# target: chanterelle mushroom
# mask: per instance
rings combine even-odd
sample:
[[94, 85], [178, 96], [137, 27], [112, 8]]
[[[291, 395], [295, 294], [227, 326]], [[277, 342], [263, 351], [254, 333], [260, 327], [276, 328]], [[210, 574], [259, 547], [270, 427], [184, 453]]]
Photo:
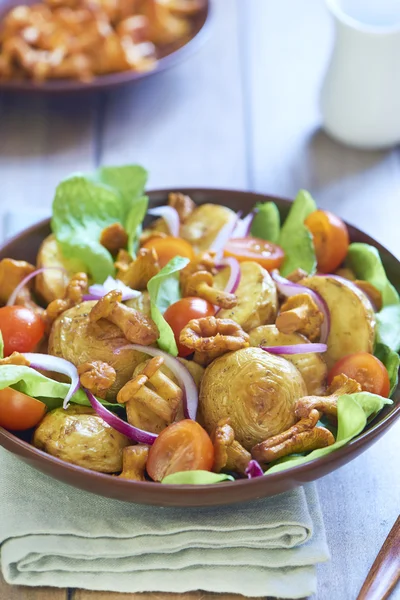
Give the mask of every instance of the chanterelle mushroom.
[[357, 393], [361, 391], [361, 387], [359, 383], [343, 374], [335, 376], [330, 386], [327, 391], [328, 396], [306, 396], [298, 400], [295, 405], [295, 413], [298, 418], [302, 418], [307, 416], [311, 410], [315, 409], [320, 413], [327, 415], [325, 416], [333, 417], [336, 421], [337, 415], [337, 400], [340, 395]]
[[127, 252], [123, 250], [119, 252], [115, 265], [117, 268], [117, 279], [121, 280], [126, 285], [136, 290], [145, 290], [150, 279], [158, 273], [160, 269], [156, 252], [153, 248], [141, 248], [138, 253], [137, 257], [134, 261]]
[[182, 297], [193, 296], [202, 298], [215, 305], [225, 309], [233, 308], [237, 303], [237, 298], [234, 294], [216, 289], [213, 286], [214, 281], [211, 273], [206, 271], [197, 271], [187, 276], [184, 280], [182, 287]]
[[108, 226], [101, 232], [100, 243], [112, 254], [117, 254], [118, 251], [125, 248], [128, 242], [128, 235], [126, 231], [120, 223], [115, 223]]
[[214, 447], [214, 462], [213, 471], [217, 473], [224, 469], [230, 471], [234, 471], [244, 475], [251, 458], [251, 454], [235, 439], [235, 433], [230, 423], [230, 418], [219, 421], [211, 437]]
[[95, 361], [88, 361], [78, 366], [78, 373], [80, 377], [80, 381], [81, 385], [91, 391], [92, 393], [100, 398], [105, 398], [107, 390], [111, 388], [115, 382], [116, 378], [116, 370], [110, 365], [102, 361]]
[[146, 464], [149, 451], [149, 446], [143, 444], [139, 444], [134, 446], [128, 446], [124, 448], [122, 458], [123, 466], [122, 471], [119, 477], [137, 481], [146, 481], [145, 474]]
[[324, 317], [312, 297], [308, 294], [304, 293], [293, 296], [288, 298], [281, 307], [280, 312], [276, 319], [276, 327], [283, 333], [291, 334], [297, 332], [306, 336], [311, 341], [319, 340], [321, 327]]
[[49, 328], [57, 318], [65, 311], [81, 303], [83, 299], [83, 294], [87, 291], [88, 283], [88, 277], [86, 273], [81, 272], [72, 276], [67, 286], [65, 297], [62, 299], [53, 300], [48, 306], [44, 314], [44, 318]]
[[[25, 261], [19, 261], [8, 258], [0, 260], [0, 304], [6, 304], [16, 287], [29, 275], [35, 270], [35, 267], [31, 264]], [[19, 293], [16, 299], [16, 304], [29, 308], [41, 316], [43, 313], [43, 309], [36, 304], [32, 298], [30, 288], [32, 282], [29, 282]]]

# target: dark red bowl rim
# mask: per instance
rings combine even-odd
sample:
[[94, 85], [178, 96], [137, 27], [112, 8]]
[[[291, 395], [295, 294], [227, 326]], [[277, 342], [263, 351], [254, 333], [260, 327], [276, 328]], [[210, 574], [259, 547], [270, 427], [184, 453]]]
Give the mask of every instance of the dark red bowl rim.
[[[374, 419], [379, 419], [379, 415], [373, 419], [372, 424], [363, 432], [342, 447], [328, 455], [311, 460], [302, 465], [290, 467], [282, 471], [265, 475], [258, 478], [237, 480], [205, 485], [182, 485], [162, 484], [163, 494], [172, 498], [189, 489], [195, 492], [200, 497], [222, 487], [252, 486], [254, 492], [253, 497], [263, 496], [262, 489], [270, 483], [277, 483], [283, 481], [287, 478], [293, 480], [299, 474], [299, 480], [304, 481], [303, 474], [310, 473], [315, 469], [332, 462], [339, 463], [341, 457], [352, 454], [385, 431], [400, 417], [400, 401], [393, 411], [382, 419], [373, 424]], [[153, 482], [138, 482], [115, 478], [111, 480], [109, 475], [100, 473], [67, 463], [42, 451], [0, 427], [0, 446], [2, 438], [38, 457], [61, 468], [61, 470], [79, 473], [88, 477], [111, 483], [121, 490], [130, 491], [145, 489], [148, 493], [152, 487], [156, 495], [161, 484]], [[245, 196], [252, 199], [251, 206], [257, 202], [264, 202], [270, 200], [276, 202], [280, 208], [289, 208], [291, 200], [269, 195], [252, 192], [217, 188], [182, 188], [177, 186], [166, 189], [157, 189], [147, 193], [153, 203], [160, 205], [171, 191], [178, 191], [195, 197], [199, 195], [204, 196], [205, 201], [212, 201], [219, 204], [218, 196], [225, 197], [226, 193], [238, 198]], [[22, 236], [28, 236], [35, 233], [39, 229], [50, 224], [50, 219], [44, 219], [11, 238], [4, 244], [0, 245], [0, 254], [7, 247], [18, 240]], [[396, 257], [377, 241], [357, 228], [347, 223], [350, 230], [363, 237], [364, 241], [373, 245], [392, 259], [400, 271], [400, 262]], [[396, 390], [400, 391], [400, 384]]]

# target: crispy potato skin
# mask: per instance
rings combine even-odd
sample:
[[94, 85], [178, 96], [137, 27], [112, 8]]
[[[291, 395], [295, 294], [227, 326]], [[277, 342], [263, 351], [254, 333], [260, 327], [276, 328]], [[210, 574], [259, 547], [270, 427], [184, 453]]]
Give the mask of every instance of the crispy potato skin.
[[238, 442], [248, 450], [260, 442], [289, 428], [295, 421], [294, 407], [296, 400], [307, 394], [305, 383], [296, 367], [283, 358], [275, 356], [255, 347], [250, 347], [220, 356], [207, 367], [202, 382], [200, 392], [200, 405], [201, 417], [207, 430], [211, 434], [221, 419], [229, 418]]
[[97, 302], [88, 300], [64, 312], [53, 324], [49, 340], [49, 354], [64, 358], [78, 367], [82, 363], [95, 360], [105, 362], [114, 368], [117, 374], [116, 381], [108, 391], [106, 396], [107, 400], [114, 400], [117, 393], [131, 377], [136, 366], [148, 358], [145, 354], [129, 349], [116, 353], [116, 350], [129, 344], [119, 328], [103, 318], [96, 323], [91, 323], [89, 317], [90, 310]]
[[77, 272], [85, 272], [85, 269], [80, 262], [66, 259], [62, 255], [59, 247], [54, 235], [50, 234], [41, 244], [37, 257], [37, 268], [48, 267], [55, 267], [66, 270], [64, 272], [53, 269], [38, 274], [35, 280], [35, 291], [47, 304], [56, 299], [64, 298], [68, 282], [71, 276]]
[[301, 284], [319, 293], [326, 302], [330, 311], [331, 325], [328, 341], [328, 351], [323, 355], [330, 369], [337, 361], [346, 355], [362, 351], [367, 352], [372, 352], [374, 347], [376, 322], [374, 310], [369, 300], [365, 294], [350, 282], [340, 281], [328, 275], [310, 277], [302, 280]]
[[193, 247], [196, 253], [209, 250], [212, 243], [215, 239], [221, 229], [235, 217], [235, 212], [226, 207], [212, 204], [204, 204], [199, 206], [194, 210], [181, 227], [180, 232], [180, 236], [189, 242]]
[[[239, 285], [235, 293], [238, 301], [236, 306], [231, 309], [223, 309], [218, 312], [218, 318], [225, 319], [231, 319], [235, 321], [247, 332], [261, 325], [274, 322], [277, 314], [278, 303], [276, 287], [269, 273], [257, 263], [249, 261], [240, 262], [241, 277]], [[222, 273], [215, 276], [215, 285], [219, 290], [221, 284], [224, 285], [224, 279], [227, 273]]]
[[[300, 372], [304, 380], [309, 395], [323, 395], [326, 389], [327, 365], [320, 353], [311, 353], [310, 354], [280, 355], [294, 365]], [[296, 333], [290, 334], [285, 334], [280, 332], [275, 325], [266, 325], [255, 328], [249, 332], [250, 340], [250, 345], [255, 347], [264, 346], [277, 346], [303, 344], [309, 343], [309, 341], [305, 336]]]
[[122, 471], [122, 450], [131, 443], [129, 439], [115, 430], [106, 423], [89, 407], [71, 405], [68, 409], [58, 408], [48, 413], [36, 429], [33, 438], [33, 445], [50, 454], [67, 462], [92, 470], [105, 473], [114, 473]]

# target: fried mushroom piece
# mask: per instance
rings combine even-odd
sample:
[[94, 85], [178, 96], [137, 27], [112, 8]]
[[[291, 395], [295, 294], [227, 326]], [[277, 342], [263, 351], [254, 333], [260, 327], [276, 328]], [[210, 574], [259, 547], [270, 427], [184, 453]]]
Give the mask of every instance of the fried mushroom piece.
[[261, 463], [269, 463], [290, 454], [310, 451], [332, 445], [335, 441], [333, 434], [326, 428], [316, 426], [320, 416], [318, 410], [311, 410], [309, 414], [287, 430], [260, 443], [253, 447], [251, 453], [253, 458]]
[[30, 365], [30, 361], [22, 354], [18, 352], [14, 351], [11, 355], [0, 359], [0, 366], [5, 365], [31, 366]]
[[244, 475], [247, 467], [251, 459], [251, 455], [239, 442], [235, 440], [235, 433], [230, 423], [230, 419], [228, 418], [219, 421], [211, 437], [214, 447], [214, 459], [213, 472], [220, 473], [223, 469], [236, 472]]
[[[6, 304], [16, 287], [29, 275], [35, 270], [35, 266], [25, 261], [19, 261], [9, 258], [5, 258], [0, 261], [0, 303]], [[32, 282], [28, 282], [21, 290], [18, 295], [15, 303], [30, 309], [41, 317], [44, 311], [33, 299], [31, 293], [31, 286]]]
[[298, 400], [295, 405], [295, 413], [298, 418], [305, 418], [312, 410], [316, 410], [330, 418], [331, 420], [336, 421], [337, 419], [337, 400], [341, 395], [357, 393], [361, 391], [361, 385], [356, 381], [348, 377], [344, 374], [340, 374], [335, 377], [327, 391], [327, 396], [306, 396]]
[[149, 450], [149, 445], [139, 444], [134, 446], [128, 446], [124, 448], [122, 458], [123, 466], [121, 474], [118, 476], [121, 478], [137, 481], [146, 481], [145, 474], [146, 466]]
[[108, 226], [101, 232], [100, 240], [100, 244], [102, 245], [113, 255], [118, 253], [118, 251], [125, 248], [128, 242], [128, 235], [123, 226], [119, 223], [115, 223]]
[[81, 303], [83, 299], [83, 295], [87, 291], [88, 285], [88, 277], [86, 273], [80, 272], [72, 276], [67, 286], [65, 296], [63, 299], [58, 299], [54, 300], [48, 305], [44, 315], [44, 319], [48, 328], [49, 328], [60, 315], [67, 310]]
[[96, 471], [106, 473], [116, 473], [122, 471], [122, 454], [123, 448], [131, 443], [129, 439], [112, 428], [89, 407], [71, 405], [68, 409], [58, 408], [48, 413], [35, 430], [33, 441], [34, 446], [60, 459], [73, 464]]
[[309, 294], [304, 293], [289, 297], [282, 305], [279, 314], [276, 319], [276, 327], [283, 333], [289, 334], [297, 332], [306, 336], [311, 341], [319, 340], [321, 328], [324, 317], [316, 304]]
[[139, 311], [128, 307], [121, 303], [123, 293], [117, 290], [113, 290], [107, 294], [96, 303], [92, 309], [89, 316], [91, 323], [97, 322], [101, 319], [105, 319], [113, 323], [119, 327], [128, 341], [142, 345], [151, 345], [158, 339], [159, 335], [158, 328], [152, 319]]
[[153, 248], [141, 248], [138, 253], [137, 257], [134, 261], [127, 252], [122, 250], [118, 255], [115, 265], [117, 269], [117, 279], [121, 280], [126, 285], [135, 290], [146, 290], [148, 282], [160, 271], [157, 255]]
[[188, 276], [184, 279], [184, 283], [182, 287], [182, 296], [185, 297], [191, 296], [199, 297], [221, 308], [228, 309], [233, 308], [237, 303], [237, 298], [234, 294], [219, 290], [213, 287], [214, 280], [212, 274], [206, 271], [198, 271]]
[[206, 317], [198, 319], [193, 319], [185, 326], [180, 335], [180, 343], [195, 351], [194, 361], [202, 365], [208, 365], [216, 358], [228, 352], [238, 350], [249, 346], [249, 337], [235, 321], [228, 319], [220, 319], [213, 317]]
[[96, 396], [104, 399], [108, 390], [114, 385], [116, 378], [116, 370], [110, 365], [101, 361], [88, 361], [78, 366], [78, 372], [81, 385], [89, 390]]
[[168, 197], [168, 205], [175, 209], [178, 214], [180, 222], [183, 223], [187, 220], [194, 210], [196, 206], [192, 199], [187, 195], [180, 193], [170, 193]]
[[180, 387], [175, 383], [171, 377], [161, 370], [165, 359], [161, 357], [155, 357], [137, 366], [132, 379], [120, 390], [117, 396], [117, 401], [126, 405], [127, 421], [134, 426], [155, 433], [159, 433], [174, 421], [183, 398], [183, 393]]

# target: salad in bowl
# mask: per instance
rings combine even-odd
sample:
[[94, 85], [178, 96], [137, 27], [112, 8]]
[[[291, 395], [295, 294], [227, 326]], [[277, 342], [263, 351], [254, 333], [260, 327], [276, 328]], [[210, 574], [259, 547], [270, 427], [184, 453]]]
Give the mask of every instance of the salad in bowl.
[[300, 190], [284, 219], [274, 201], [259, 202], [244, 214], [213, 201], [197, 204], [185, 193], [171, 191], [165, 204], [150, 209], [145, 190], [147, 172], [140, 166], [104, 167], [91, 175], [76, 174], [60, 182], [55, 194], [50, 234], [41, 243], [35, 263], [6, 257], [0, 261], [0, 328], [2, 335], [0, 367], [0, 427], [20, 436], [42, 452], [71, 465], [116, 479], [149, 484], [217, 484], [269, 476], [333, 453], [359, 435], [388, 403], [397, 385], [400, 339], [400, 301], [397, 291], [388, 279], [377, 248], [362, 242], [350, 243], [347, 225], [332, 213], [318, 209], [310, 193]]

